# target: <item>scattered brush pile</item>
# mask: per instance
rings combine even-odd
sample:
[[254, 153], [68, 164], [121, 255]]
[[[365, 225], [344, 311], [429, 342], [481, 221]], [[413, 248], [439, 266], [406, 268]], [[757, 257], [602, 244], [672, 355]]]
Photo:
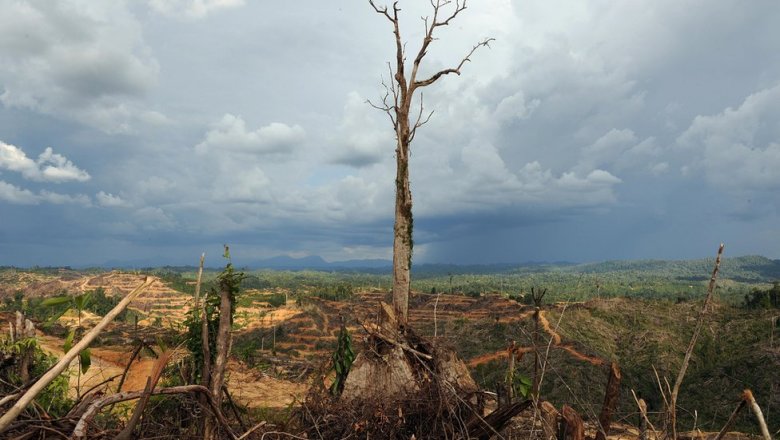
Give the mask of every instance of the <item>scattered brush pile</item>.
[[517, 413], [528, 406], [519, 404], [504, 409], [499, 419], [496, 414], [483, 419], [484, 402], [482, 394], [463, 363], [451, 349], [421, 337], [409, 328], [398, 329], [392, 307], [382, 303], [379, 324], [363, 324], [367, 334], [364, 349], [354, 360], [344, 383], [343, 391], [338, 396], [322, 387], [313, 388], [299, 412], [301, 426], [310, 438], [333, 438], [438, 439], [488, 437], [498, 431]]

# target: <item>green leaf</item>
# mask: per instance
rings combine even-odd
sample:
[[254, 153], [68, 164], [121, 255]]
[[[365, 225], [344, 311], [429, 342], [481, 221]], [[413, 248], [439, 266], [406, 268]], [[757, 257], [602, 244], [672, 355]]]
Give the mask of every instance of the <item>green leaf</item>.
[[82, 374], [86, 373], [90, 367], [91, 365], [91, 354], [89, 349], [85, 349], [79, 353], [80, 362], [81, 370]]
[[44, 300], [40, 303], [42, 307], [43, 306], [48, 307], [52, 307], [71, 303], [71, 298], [68, 296], [60, 296], [58, 297], [54, 297], [48, 298]]
[[46, 324], [51, 324], [55, 322], [61, 318], [69, 309], [65, 309], [55, 314], [46, 320]]
[[76, 307], [79, 311], [85, 310], [89, 304], [91, 296], [91, 294], [89, 293], [83, 293], [85, 294], [78, 295], [73, 298], [74, 301], [73, 301]]
[[75, 335], [75, 329], [71, 329], [64, 342], [63, 349], [65, 353], [66, 353], [71, 350], [73, 343], [73, 342]]

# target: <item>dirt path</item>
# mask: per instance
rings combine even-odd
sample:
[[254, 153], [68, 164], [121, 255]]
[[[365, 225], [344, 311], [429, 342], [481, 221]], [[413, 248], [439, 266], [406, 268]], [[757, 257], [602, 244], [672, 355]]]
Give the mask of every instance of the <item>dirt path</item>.
[[[228, 386], [233, 397], [243, 404], [253, 408], [266, 407], [285, 407], [296, 400], [301, 400], [308, 389], [308, 385], [274, 378], [255, 370], [251, 370], [232, 360], [228, 367]], [[91, 366], [87, 372], [81, 375], [79, 389], [84, 392], [110, 378], [116, 376], [111, 382], [109, 392], [115, 391], [119, 380], [132, 354], [132, 347], [102, 347], [91, 349]], [[155, 359], [148, 357], [134, 360], [121, 391], [143, 391], [147, 378], [153, 370]], [[55, 337], [39, 334], [38, 339], [43, 350], [59, 358], [64, 355], [62, 348], [64, 340]], [[76, 397], [76, 388], [79, 384], [78, 370], [79, 366], [78, 357], [70, 365], [67, 371], [69, 379], [71, 397]]]

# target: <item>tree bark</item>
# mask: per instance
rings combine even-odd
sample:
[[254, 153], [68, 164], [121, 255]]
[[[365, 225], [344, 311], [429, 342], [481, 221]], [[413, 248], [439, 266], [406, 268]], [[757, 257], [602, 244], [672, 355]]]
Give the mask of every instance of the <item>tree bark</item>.
[[541, 401], [539, 405], [541, 416], [542, 427], [544, 434], [544, 440], [555, 440], [557, 436], [557, 429], [559, 422], [560, 414], [550, 402], [546, 401]]
[[216, 353], [210, 388], [213, 398], [217, 405], [220, 405], [222, 401], [222, 388], [224, 381], [224, 376], [231, 343], [231, 329], [232, 323], [230, 289], [229, 285], [221, 285], [221, 292], [219, 318], [219, 325], [216, 340]]
[[604, 400], [599, 418], [600, 429], [596, 433], [596, 440], [605, 440], [609, 433], [610, 423], [619, 398], [621, 377], [621, 372], [617, 363], [612, 362], [609, 369], [608, 376], [608, 380]]
[[413, 242], [413, 231], [412, 198], [409, 180], [409, 145], [408, 104], [405, 109], [398, 109], [399, 121], [396, 133], [397, 139], [396, 157], [397, 167], [394, 233], [393, 256], [393, 303], [396, 316], [400, 325], [406, 325], [408, 321], [408, 306], [410, 290], [411, 274], [410, 276]]
[[574, 409], [567, 405], [563, 405], [561, 413], [561, 425], [560, 429], [559, 440], [583, 440], [585, 439], [583, 422], [581, 417]]

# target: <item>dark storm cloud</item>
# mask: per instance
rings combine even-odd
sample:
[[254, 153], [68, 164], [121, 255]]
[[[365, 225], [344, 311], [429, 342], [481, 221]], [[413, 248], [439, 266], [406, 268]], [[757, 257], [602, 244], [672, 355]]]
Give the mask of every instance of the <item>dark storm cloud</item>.
[[[249, 259], [279, 254], [320, 255], [332, 260], [390, 257], [395, 137], [386, 115], [365, 104], [384, 95], [380, 82], [395, 51], [389, 24], [362, 0], [266, 4], [236, 0], [150, 0], [146, 2], [32, 1], [0, 2], [0, 139], [6, 155], [0, 155], [0, 234], [4, 250], [0, 264], [73, 264], [154, 257], [174, 263], [186, 263], [226, 242]], [[459, 76], [449, 76], [424, 91], [426, 107], [436, 112], [412, 145], [411, 179], [415, 203], [415, 261], [487, 262], [529, 260], [587, 260], [646, 257], [671, 258], [707, 255], [721, 239], [735, 252], [780, 256], [778, 189], [780, 97], [780, 6], [770, 0], [749, 3], [698, 1], [684, 5], [667, 0], [613, 3], [486, 0], [471, 7], [432, 44], [422, 75], [456, 64], [477, 40], [496, 36], [492, 49], [477, 52]], [[407, 48], [416, 51], [426, 3], [404, 3], [402, 31], [412, 39]]]

